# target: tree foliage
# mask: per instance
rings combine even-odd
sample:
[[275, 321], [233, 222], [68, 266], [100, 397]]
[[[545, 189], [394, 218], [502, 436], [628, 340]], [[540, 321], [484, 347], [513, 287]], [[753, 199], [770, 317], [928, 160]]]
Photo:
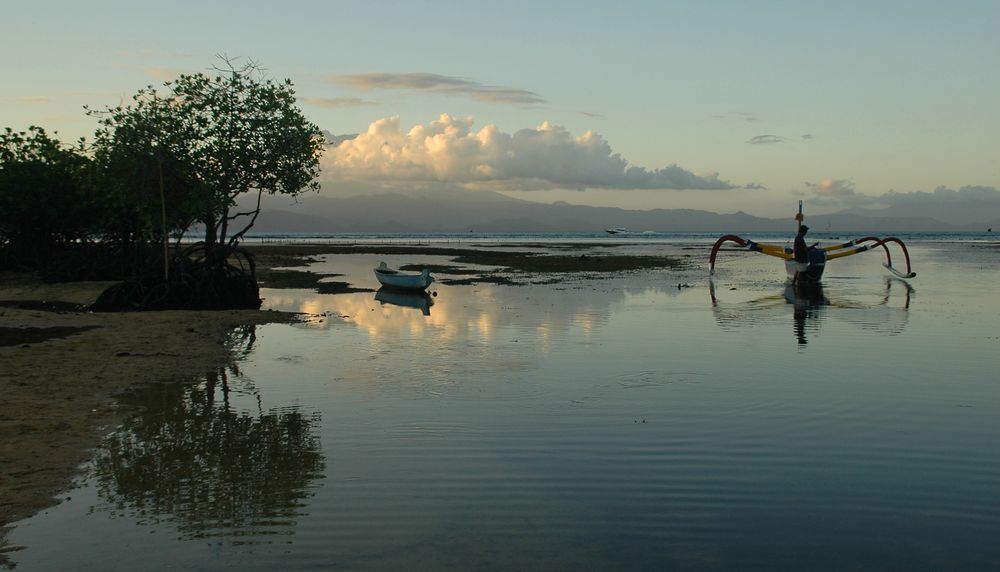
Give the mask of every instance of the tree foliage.
[[[145, 200], [141, 214], [151, 221], [157, 207], [166, 207], [173, 230], [186, 229], [185, 222], [201, 222], [208, 251], [213, 257], [217, 246], [234, 247], [259, 215], [259, 199], [262, 193], [294, 195], [318, 188], [319, 156], [324, 145], [320, 129], [308, 121], [297, 107], [291, 81], [275, 82], [264, 77], [259, 67], [253, 62], [240, 66], [226, 58], [214, 77], [203, 74], [182, 75], [164, 85], [164, 94], [150, 85], [133, 96], [133, 104], [90, 113], [99, 116], [101, 125], [94, 144], [99, 162], [123, 185]], [[159, 191], [153, 192], [153, 174], [162, 170], [173, 188], [158, 205]], [[257, 193], [257, 208], [244, 212], [235, 212], [237, 198], [247, 193]]]
[[[92, 145], [66, 146], [39, 127], [0, 133], [0, 264], [20, 264], [43, 268], [62, 265], [61, 277], [109, 278], [128, 274], [132, 279], [105, 293], [98, 302], [108, 308], [224, 308], [260, 306], [252, 256], [238, 248], [239, 241], [255, 222], [263, 193], [293, 195], [318, 188], [319, 157], [325, 143], [318, 127], [308, 121], [297, 107], [292, 82], [267, 79], [258, 65], [224, 58], [213, 74], [182, 75], [158, 88], [150, 86], [138, 91], [129, 104], [87, 112], [100, 122]], [[199, 244], [182, 244], [179, 239], [198, 225], [205, 239]], [[256, 207], [238, 213], [237, 199], [256, 192]]]
[[199, 193], [198, 184], [183, 160], [183, 145], [193, 134], [186, 132], [185, 121], [169, 112], [170, 103], [154, 91], [137, 94], [132, 107], [120, 107], [102, 113], [102, 128], [95, 133], [93, 152], [107, 206], [100, 228], [103, 238], [125, 245], [158, 244], [169, 233], [179, 234], [185, 232], [196, 217], [195, 204]]
[[[238, 249], [239, 241], [255, 222], [263, 193], [294, 195], [318, 188], [319, 159], [324, 140], [319, 128], [307, 120], [297, 106], [291, 81], [276, 82], [266, 78], [254, 62], [238, 66], [234, 60], [225, 59], [214, 77], [203, 74], [182, 75], [163, 85], [162, 92], [150, 85], [137, 93], [130, 104], [87, 113], [99, 117], [100, 129], [95, 133], [94, 156], [111, 203], [107, 236], [140, 252], [143, 245], [164, 244], [163, 284], [158, 284], [149, 271], [100, 301], [114, 307], [131, 304], [212, 308], [258, 306], [259, 302], [251, 257]], [[166, 242], [169, 235], [181, 236], [198, 222], [204, 234], [204, 243], [181, 250], [178, 244], [168, 257]], [[242, 212], [235, 210], [239, 196], [256, 193], [256, 207]]]
[[86, 155], [82, 139], [73, 147], [68, 147], [40, 127], [32, 126], [26, 131], [16, 132], [7, 127], [0, 135], [0, 243], [8, 264], [29, 264], [35, 261], [46, 262], [69, 245], [90, 236], [93, 231], [91, 224], [100, 205], [91, 185], [91, 161]]

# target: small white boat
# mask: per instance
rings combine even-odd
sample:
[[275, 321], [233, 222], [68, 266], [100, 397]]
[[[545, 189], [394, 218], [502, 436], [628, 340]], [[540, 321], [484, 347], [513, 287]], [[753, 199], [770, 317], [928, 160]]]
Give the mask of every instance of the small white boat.
[[397, 270], [389, 268], [383, 260], [374, 271], [376, 277], [380, 284], [386, 287], [407, 290], [424, 290], [435, 280], [429, 275], [429, 270], [425, 268], [419, 273], [407, 273]]
[[605, 231], [609, 234], [613, 234], [611, 235], [628, 233], [632, 232], [625, 228], [621, 227], [615, 227], [617, 228], [605, 229]]

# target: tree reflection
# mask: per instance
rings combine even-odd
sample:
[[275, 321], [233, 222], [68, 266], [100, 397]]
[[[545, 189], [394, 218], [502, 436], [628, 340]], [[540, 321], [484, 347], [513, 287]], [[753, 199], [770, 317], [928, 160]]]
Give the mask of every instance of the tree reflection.
[[[284, 532], [294, 525], [315, 480], [322, 477], [325, 464], [314, 428], [320, 422], [319, 413], [307, 416], [296, 410], [262, 410], [258, 393], [243, 380], [230, 387], [229, 375], [239, 373], [233, 368], [210, 372], [200, 384], [168, 384], [149, 387], [123, 398], [127, 405], [138, 406], [143, 412], [130, 420], [104, 442], [95, 459], [98, 493], [119, 512], [128, 512], [145, 524], [168, 520], [186, 537], [270, 535]], [[230, 404], [231, 393], [248, 391], [257, 401], [257, 412], [236, 412]]]

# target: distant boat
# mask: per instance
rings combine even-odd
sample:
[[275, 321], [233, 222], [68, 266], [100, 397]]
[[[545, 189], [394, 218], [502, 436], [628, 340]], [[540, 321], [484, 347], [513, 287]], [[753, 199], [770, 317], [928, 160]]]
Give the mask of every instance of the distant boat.
[[612, 235], [643, 236], [649, 236], [657, 235], [662, 234], [653, 230], [637, 231], [631, 230], [626, 228], [619, 227], [617, 228], [609, 229], [605, 229], [605, 232]]
[[380, 284], [386, 287], [405, 290], [424, 290], [435, 280], [429, 275], [429, 270], [425, 268], [419, 273], [405, 273], [388, 267], [383, 260], [378, 267], [374, 269], [375, 275]]

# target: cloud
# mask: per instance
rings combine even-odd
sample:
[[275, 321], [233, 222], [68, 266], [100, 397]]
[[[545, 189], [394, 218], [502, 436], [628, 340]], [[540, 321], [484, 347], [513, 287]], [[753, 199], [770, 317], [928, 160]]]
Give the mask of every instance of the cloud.
[[806, 141], [815, 139], [815, 136], [811, 134], [804, 134], [800, 136], [802, 140]]
[[369, 100], [353, 97], [337, 97], [331, 98], [316, 97], [312, 98], [302, 98], [301, 101], [315, 106], [331, 108], [355, 107], [362, 106], [378, 105], [380, 102], [373, 100]]
[[763, 185], [759, 184], [755, 182], [751, 182], [751, 183], [745, 185], [743, 188], [753, 190], [767, 190], [767, 187]]
[[955, 224], [965, 224], [971, 221], [982, 221], [996, 216], [992, 213], [1000, 212], [1000, 190], [992, 186], [963, 186], [957, 190], [941, 186], [930, 192], [922, 191], [905, 192], [889, 191], [881, 195], [876, 196], [858, 192], [852, 180], [827, 178], [817, 182], [805, 182], [805, 186], [810, 192], [809, 199], [814, 205], [849, 207], [890, 208], [895, 216], [928, 216]]
[[842, 199], [851, 197], [857, 194], [855, 190], [853, 181], [846, 179], [832, 179], [826, 178], [817, 183], [805, 182], [805, 185], [811, 189], [816, 196], [824, 198], [835, 198]]
[[897, 216], [927, 216], [958, 225], [965, 225], [982, 223], [996, 225], [1000, 214], [1000, 190], [993, 186], [964, 186], [956, 190], [941, 186], [930, 192], [899, 192], [891, 191], [878, 198], [878, 203], [886, 205]]
[[545, 122], [536, 128], [522, 129], [512, 134], [503, 132], [494, 124], [475, 131], [472, 117], [461, 119], [445, 114], [427, 124], [414, 126], [404, 134], [398, 117], [382, 118], [370, 124], [367, 131], [328, 150], [323, 157], [324, 178], [328, 180], [382, 181], [389, 184], [431, 182], [501, 190], [579, 189], [594, 188], [617, 189], [731, 189], [735, 186], [720, 179], [716, 173], [697, 175], [676, 165], [651, 170], [632, 165], [613, 150], [603, 137], [591, 131], [576, 137], [562, 127]]
[[46, 104], [51, 102], [50, 98], [43, 96], [24, 96], [19, 98], [19, 101], [23, 103], [34, 104]]
[[956, 190], [939, 185], [933, 192], [902, 192], [890, 191], [881, 196], [879, 201], [892, 206], [902, 206], [945, 203], [949, 204], [983, 202], [1000, 202], [1000, 190], [992, 186], [964, 186]]
[[584, 116], [594, 119], [604, 119], [605, 117], [603, 114], [585, 111], [580, 111], [579, 113]]
[[769, 134], [755, 136], [746, 142], [749, 144], [755, 145], [781, 143], [787, 139], [781, 136]]
[[355, 133], [351, 134], [347, 134], [337, 135], [327, 130], [321, 130], [327, 146], [334, 146], [334, 147], [341, 144], [342, 142], [355, 139], [359, 134]]
[[804, 182], [805, 186], [811, 190], [813, 198], [811, 200], [814, 204], [832, 206], [850, 206], [871, 205], [881, 202], [879, 197], [875, 197], [856, 191], [852, 179], [836, 179], [826, 178], [816, 183], [810, 182]]
[[735, 120], [750, 123], [759, 123], [761, 120], [757, 114], [752, 112], [731, 112], [727, 113], [724, 113], [711, 116], [716, 119]]
[[144, 73], [156, 79], [163, 81], [170, 81], [176, 79], [182, 72], [176, 68], [160, 67], [144, 68]]
[[487, 85], [468, 79], [429, 73], [367, 73], [329, 76], [328, 80], [335, 84], [359, 90], [366, 91], [377, 89], [428, 92], [462, 96], [481, 101], [522, 105], [531, 105], [545, 103], [545, 99], [534, 93], [526, 90]]

